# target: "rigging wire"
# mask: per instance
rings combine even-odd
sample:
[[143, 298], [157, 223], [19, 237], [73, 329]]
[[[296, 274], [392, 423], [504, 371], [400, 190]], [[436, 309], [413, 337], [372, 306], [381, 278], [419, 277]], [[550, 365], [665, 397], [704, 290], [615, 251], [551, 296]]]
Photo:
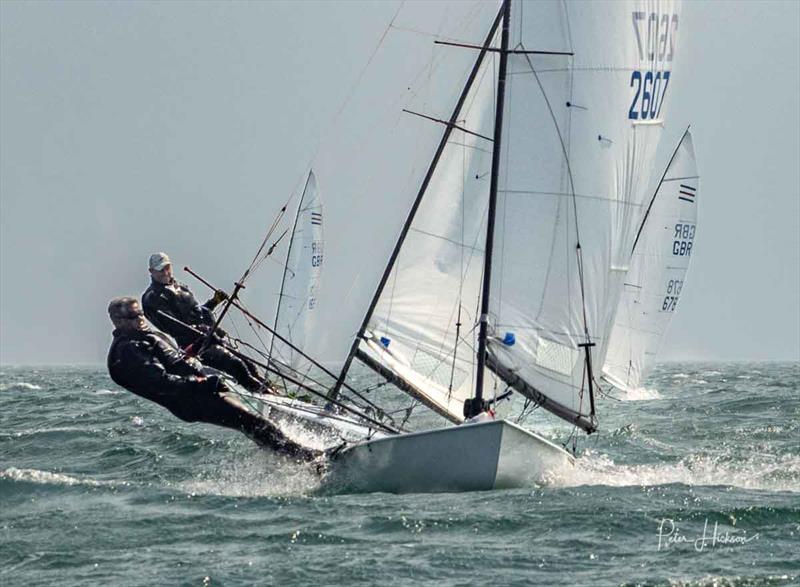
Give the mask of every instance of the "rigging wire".
[[[309, 377], [307, 373], [303, 374], [298, 370], [287, 364], [273, 358], [248, 342], [241, 339], [236, 339], [236, 342], [249, 348], [260, 356], [266, 359], [268, 368], [270, 363], [282, 367], [290, 373], [295, 373], [304, 379], [294, 383], [302, 387], [306, 387], [305, 382], [307, 380], [311, 381], [320, 387], [326, 390], [327, 386]], [[351, 398], [345, 398], [351, 403], [359, 409], [368, 413], [372, 412], [380, 417], [384, 414], [383, 410], [368, 399], [360, 395], [356, 390], [349, 388], [354, 394], [367, 403], [371, 407], [366, 407], [356, 402]], [[266, 345], [259, 335], [257, 330], [250, 319], [252, 315], [240, 300], [234, 306], [242, 313], [264, 349], [266, 350]], [[274, 369], [284, 382], [284, 387], [288, 389], [286, 381], [287, 374], [281, 369]]]
[[[459, 273], [459, 284], [457, 300], [458, 311], [457, 316], [455, 338], [453, 349], [453, 354], [448, 391], [448, 402], [452, 394], [458, 348], [460, 337], [463, 291], [465, 277], [464, 258], [464, 248], [462, 245], [459, 249], [460, 258]], [[467, 171], [466, 166], [466, 145], [467, 137], [465, 136], [463, 140], [461, 152], [461, 203], [460, 242], [465, 243], [465, 231], [466, 185], [466, 175]]]
[[525, 397], [523, 407], [519, 414], [516, 418], [516, 423], [522, 423], [535, 411], [542, 406], [535, 400], [533, 398]]
[[370, 386], [361, 389], [361, 393], [369, 393], [376, 390], [389, 385], [391, 383], [387, 380], [384, 380]]
[[404, 428], [411, 416], [413, 411], [420, 403], [415, 399], [410, 406], [405, 410], [405, 416], [401, 423], [400, 428]]
[[[317, 391], [322, 390], [326, 390], [330, 387], [311, 376], [308, 371], [304, 373], [287, 363], [275, 359], [266, 354], [246, 341], [238, 340], [237, 342], [250, 349], [265, 358], [278, 367], [279, 375], [285, 380], [286, 375], [301, 377], [299, 387], [307, 387], [309, 382], [319, 388]], [[342, 394], [343, 401], [347, 401], [355, 407], [367, 413], [372, 413], [382, 418], [387, 413], [369, 401], [367, 405], [360, 404], [345, 394]], [[394, 426], [393, 418], [388, 418]]]
[[382, 33], [376, 45], [370, 55], [366, 63], [362, 68], [358, 75], [357, 79], [351, 87], [342, 104], [334, 116], [334, 121], [340, 116], [349, 103], [363, 78], [383, 44], [384, 41], [405, 4], [406, 0], [402, 0], [389, 23]]

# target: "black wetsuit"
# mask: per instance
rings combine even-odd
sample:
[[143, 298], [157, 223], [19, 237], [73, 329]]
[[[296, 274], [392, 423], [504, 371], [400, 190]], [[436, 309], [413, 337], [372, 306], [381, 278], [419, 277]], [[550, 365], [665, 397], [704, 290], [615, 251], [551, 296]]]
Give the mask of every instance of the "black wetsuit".
[[[142, 296], [142, 308], [148, 320], [160, 330], [173, 336], [181, 348], [188, 351], [193, 347], [201, 347], [205, 337], [198, 338], [196, 333], [180, 324], [161, 315], [159, 311], [173, 317], [197, 330], [206, 333], [214, 326], [215, 321], [212, 311], [218, 303], [211, 299], [201, 306], [187, 286], [175, 280], [167, 286], [153, 280]], [[256, 392], [261, 386], [256, 367], [252, 364], [236, 356], [219, 344], [212, 343], [205, 348], [200, 356], [204, 364], [228, 373], [247, 389]]]
[[114, 382], [137, 395], [152, 401], [168, 409], [174, 415], [185, 422], [205, 422], [242, 431], [258, 443], [299, 458], [310, 460], [317, 456], [315, 452], [298, 445], [289, 440], [272, 424], [230, 404], [216, 393], [221, 382], [217, 376], [203, 377], [201, 362], [185, 356], [163, 334], [148, 330], [116, 329], [113, 334], [113, 340], [107, 359], [109, 373]]

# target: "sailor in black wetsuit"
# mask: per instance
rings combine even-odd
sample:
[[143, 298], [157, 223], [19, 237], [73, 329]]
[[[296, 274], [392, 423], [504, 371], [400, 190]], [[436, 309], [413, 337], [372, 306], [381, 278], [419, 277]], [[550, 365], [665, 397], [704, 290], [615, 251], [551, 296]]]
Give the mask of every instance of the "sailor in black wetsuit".
[[239, 430], [260, 444], [303, 460], [312, 460], [321, 454], [290, 441], [272, 424], [224, 400], [218, 393], [230, 390], [218, 376], [204, 376], [201, 363], [196, 359], [184, 355], [165, 335], [148, 329], [138, 302], [135, 298], [122, 297], [112, 299], [107, 310], [115, 328], [107, 362], [109, 373], [114, 382], [134, 393], [166, 408], [174, 415], [185, 422], [204, 422]]
[[[152, 254], [149, 260], [149, 271], [151, 275], [151, 284], [142, 296], [142, 305], [145, 315], [158, 329], [171, 335], [182, 349], [190, 354], [198, 352], [203, 345], [205, 337], [198, 338], [196, 333], [161, 315], [160, 311], [204, 333], [208, 333], [215, 323], [213, 309], [228, 296], [219, 289], [213, 297], [201, 305], [197, 301], [187, 286], [175, 280], [172, 273], [171, 261], [164, 252]], [[225, 336], [224, 330], [218, 329], [211, 341], [198, 356], [205, 365], [221, 370], [235, 378], [241, 385], [251, 391], [267, 391], [266, 387], [259, 377], [256, 367], [250, 363], [234, 355], [219, 344], [221, 337]]]

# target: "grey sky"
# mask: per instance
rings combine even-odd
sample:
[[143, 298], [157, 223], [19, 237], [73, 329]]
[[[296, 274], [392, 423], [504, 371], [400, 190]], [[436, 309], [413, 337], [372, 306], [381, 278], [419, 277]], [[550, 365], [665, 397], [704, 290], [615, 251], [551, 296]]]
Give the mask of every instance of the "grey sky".
[[[332, 122], [398, 5], [393, 2], [374, 4], [321, 2], [281, 3], [0, 3], [0, 363], [102, 362], [111, 336], [104, 306], [112, 295], [140, 294], [147, 285], [146, 258], [153, 250], [168, 250], [178, 265], [191, 264], [219, 284], [230, 284], [241, 274], [277, 209], [302, 180], [322, 136], [327, 146], [355, 140], [356, 134], [336, 134]], [[800, 4], [795, 2], [686, 3], [683, 21], [693, 23], [683, 38], [682, 87], [672, 95], [673, 132], [691, 122], [703, 179], [701, 227], [689, 281], [662, 357], [666, 359], [800, 359], [800, 104]], [[353, 239], [363, 225], [365, 242], [379, 232], [375, 220], [404, 213], [406, 201], [356, 206], [341, 196], [325, 202], [329, 214], [353, 218]], [[276, 264], [253, 286], [263, 293], [258, 309], [269, 309], [279, 268]], [[449, 13], [435, 8], [424, 30], [435, 31]], [[409, 25], [426, 8], [422, 3], [403, 7]], [[359, 92], [375, 79], [367, 75], [350, 103], [358, 105]], [[383, 249], [366, 249], [378, 264], [384, 262]], [[179, 273], [199, 294], [203, 288]]]

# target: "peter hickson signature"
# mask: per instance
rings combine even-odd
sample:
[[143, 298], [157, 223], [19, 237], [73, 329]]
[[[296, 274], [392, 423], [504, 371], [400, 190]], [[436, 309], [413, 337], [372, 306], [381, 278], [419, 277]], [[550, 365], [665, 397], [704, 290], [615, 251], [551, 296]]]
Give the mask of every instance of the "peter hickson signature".
[[744, 530], [742, 534], [718, 531], [718, 522], [714, 522], [712, 534], [708, 533], [708, 519], [705, 520], [702, 535], [693, 540], [680, 532], [672, 519], [665, 518], [660, 521], [658, 533], [658, 551], [665, 550], [672, 546], [680, 544], [692, 544], [696, 551], [701, 552], [708, 548], [713, 548], [717, 546], [730, 546], [746, 544], [759, 538], [759, 533], [748, 536]]

